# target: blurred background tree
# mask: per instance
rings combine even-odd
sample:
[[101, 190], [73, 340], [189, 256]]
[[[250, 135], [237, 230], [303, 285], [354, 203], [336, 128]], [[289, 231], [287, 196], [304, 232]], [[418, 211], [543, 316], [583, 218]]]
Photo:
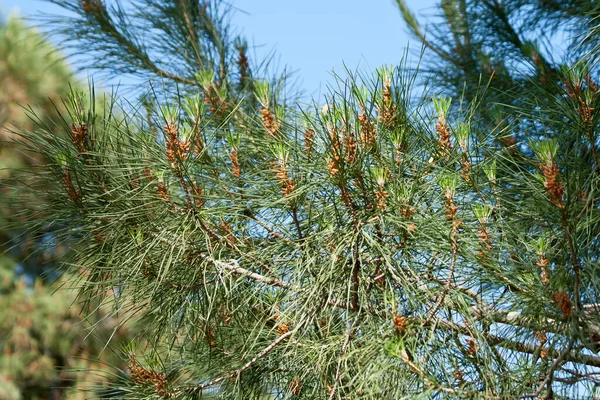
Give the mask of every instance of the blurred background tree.
[[[4, 181], [23, 178], [16, 171], [39, 160], [30, 154], [24, 154], [21, 149], [6, 145], [13, 138], [15, 129], [35, 129], [36, 125], [27, 112], [32, 112], [40, 116], [41, 124], [51, 124], [51, 120], [61, 109], [62, 99], [69, 91], [69, 81], [76, 78], [59, 53], [36, 31], [29, 27], [19, 18], [15, 16], [0, 20], [0, 176]], [[16, 239], [10, 244], [16, 246], [13, 253], [18, 255], [20, 268], [39, 277], [49, 263], [49, 253], [41, 252], [34, 256], [32, 250], [37, 248], [32, 241], [18, 239], [19, 232], [0, 229], [0, 242], [5, 243], [11, 239]], [[8, 219], [12, 220], [24, 217], [19, 211], [8, 206], [0, 210], [0, 226], [8, 226]]]
[[69, 66], [65, 63], [60, 54], [55, 51], [52, 45], [33, 29], [26, 26], [20, 18], [14, 16], [0, 21], [0, 55], [1, 59], [0, 68], [0, 111], [0, 122], [2, 139], [7, 139], [11, 133], [7, 128], [13, 123], [30, 129], [33, 125], [22, 108], [28, 105], [39, 115], [50, 115], [56, 112], [55, 105], [61, 103], [60, 98], [69, 91], [68, 82], [75, 78]]
[[[52, 245], [50, 237], [47, 242], [36, 240], [23, 229], [15, 228], [26, 216], [18, 205], [3, 203], [0, 214], [0, 261], [0, 398], [8, 400], [27, 399], [83, 399], [90, 395], [83, 390], [92, 388], [90, 382], [107, 381], [109, 377], [101, 373], [108, 370], [107, 362], [114, 368], [122, 364], [118, 355], [104, 347], [111, 336], [115, 343], [127, 341], [133, 336], [129, 328], [121, 325], [116, 317], [97, 312], [85, 318], [75, 292], [63, 289], [64, 280], [55, 268], [55, 257], [64, 250]], [[2, 183], [2, 196], [10, 196], [9, 190], [18, 191], [29, 182], [19, 171], [42, 160], [31, 153], [24, 152], [22, 147], [6, 146], [19, 129], [35, 130], [41, 125], [58, 132], [51, 124], [59, 112], [65, 112], [61, 98], [65, 98], [70, 91], [69, 82], [77, 85], [75, 76], [62, 57], [44, 37], [15, 16], [0, 20], [0, 179]], [[30, 118], [33, 113], [39, 118], [35, 121]], [[97, 327], [91, 334], [91, 326]]]

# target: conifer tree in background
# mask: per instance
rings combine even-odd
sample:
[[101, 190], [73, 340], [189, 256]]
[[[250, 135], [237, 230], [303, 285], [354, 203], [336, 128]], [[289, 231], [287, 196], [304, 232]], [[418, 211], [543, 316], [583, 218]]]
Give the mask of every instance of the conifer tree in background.
[[[9, 169], [18, 169], [31, 162], [31, 157], [26, 157], [6, 146], [7, 140], [11, 140], [12, 134], [10, 130], [11, 124], [16, 124], [32, 130], [33, 124], [29, 123], [24, 107], [29, 104], [34, 108], [34, 112], [44, 119], [52, 113], [55, 108], [54, 103], [60, 103], [60, 98], [68, 93], [69, 88], [65, 83], [72, 77], [71, 73], [48, 43], [42, 42], [40, 35], [25, 26], [19, 18], [14, 17], [0, 21], [0, 178], [5, 179], [10, 177]], [[15, 212], [4, 208], [0, 213], [0, 222]], [[32, 259], [26, 266], [35, 269], [44, 262]], [[1, 230], [0, 237], [2, 242], [8, 239], [8, 232]]]
[[[3, 203], [0, 212], [0, 244], [4, 244], [0, 250], [0, 398], [4, 400], [35, 399], [82, 399], [87, 396], [82, 390], [91, 388], [90, 381], [98, 381], [98, 371], [105, 371], [104, 381], [110, 381], [107, 364], [124, 366], [118, 355], [107, 351], [102, 352], [106, 340], [112, 336], [115, 342], [128, 342], [133, 335], [130, 326], [120, 326], [117, 319], [100, 311], [88, 316], [87, 321], [82, 321], [81, 305], [77, 304], [75, 293], [59, 289], [65, 283], [53, 272], [54, 257], [64, 250], [50, 246], [48, 242], [28, 235], [22, 224], [26, 207], [21, 204]], [[27, 176], [20, 172], [25, 166], [41, 162], [40, 158], [23, 152], [23, 147], [7, 146], [7, 142], [14, 134], [16, 127], [31, 130], [36, 129], [35, 124], [28, 118], [26, 108], [37, 115], [41, 124], [51, 132], [58, 132], [57, 128], [50, 128], [58, 112], [66, 112], [61, 105], [61, 97], [69, 94], [68, 81], [74, 79], [72, 72], [56, 51], [39, 33], [27, 26], [17, 16], [0, 21], [0, 167], [1, 197], [9, 197], [14, 189], [17, 195], [27, 183]], [[95, 326], [94, 334], [90, 335], [90, 326]], [[56, 281], [52, 287], [48, 281]]]
[[[83, 299], [110, 300], [113, 311], [142, 320], [149, 346], [129, 349], [127, 374], [118, 389], [120, 398], [256, 398], [340, 399], [461, 398], [590, 398], [599, 394], [600, 343], [598, 166], [596, 132], [598, 91], [593, 60], [597, 46], [592, 2], [578, 2], [563, 9], [590, 54], [570, 52], [563, 67], [546, 60], [536, 46], [516, 46], [521, 30], [507, 27], [535, 14], [540, 25], [563, 17], [559, 2], [529, 2], [521, 6], [539, 10], [526, 16], [511, 14], [506, 1], [441, 2], [451, 34], [427, 45], [447, 64], [429, 83], [436, 93], [415, 94], [410, 87], [416, 78], [405, 66], [380, 68], [372, 74], [352, 76], [333, 85], [324, 108], [298, 110], [290, 101], [285, 80], [271, 79], [232, 34], [226, 16], [230, 6], [217, 1], [139, 0], [135, 10], [117, 2], [52, 0], [77, 16], [61, 23], [62, 33], [75, 41], [104, 73], [133, 73], [150, 80], [152, 87], [166, 89], [121, 120], [91, 114], [83, 97], [74, 96], [60, 137], [42, 129], [23, 133], [31, 149], [50, 161], [32, 176], [51, 185], [34, 185], [17, 200], [27, 208], [29, 195], [49, 199], [35, 208], [45, 218], [32, 222], [32, 227], [51, 227], [53, 239], [72, 248], [64, 267], [80, 276], [78, 282]], [[533, 54], [534, 73], [512, 60], [520, 54]], [[398, 3], [414, 32], [427, 40], [403, 2]], [[481, 66], [493, 68], [489, 92], [478, 89], [489, 80]], [[492, 53], [482, 39], [494, 39]], [[450, 49], [445, 37], [457, 39]]]
[[[528, 134], [529, 126], [518, 127], [532, 122], [527, 118], [516, 121], [505, 108], [519, 107], [544, 109], [554, 107], [554, 95], [564, 94], [563, 89], [569, 71], [580, 61], [578, 74], [588, 81], [597, 70], [586, 71], [595, 60], [598, 35], [595, 18], [600, 9], [594, 1], [524, 0], [507, 1], [491, 0], [442, 0], [429, 25], [423, 25], [406, 4], [405, 0], [396, 0], [409, 32], [424, 45], [427, 52], [423, 62], [423, 76], [436, 76], [436, 85], [455, 100], [482, 101], [486, 104], [479, 109], [480, 116], [492, 122], [501, 119], [516, 125], [508, 131], [511, 135], [501, 141], [508, 146], [525, 139], [519, 136]], [[587, 101], [572, 92], [571, 96], [576, 102]], [[490, 88], [482, 98], [482, 88]], [[535, 94], [535, 104], [532, 104], [532, 94]]]

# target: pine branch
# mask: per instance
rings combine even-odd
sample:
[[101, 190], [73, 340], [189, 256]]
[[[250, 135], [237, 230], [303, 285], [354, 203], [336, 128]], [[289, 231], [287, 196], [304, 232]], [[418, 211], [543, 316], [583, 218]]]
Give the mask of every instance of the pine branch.
[[228, 379], [239, 376], [264, 358], [279, 345], [299, 331], [303, 326], [305, 322], [301, 322], [293, 329], [281, 335], [269, 345], [266, 347], [258, 354], [241, 367], [232, 372], [203, 384], [198, 385], [191, 388], [187, 388], [179, 389], [174, 393], [176, 396], [183, 393], [189, 393], [202, 392], [202, 390], [216, 385]]
[[437, 46], [433, 45], [426, 37], [426, 36], [422, 31], [415, 16], [412, 13], [409, 8], [406, 4], [404, 0], [396, 0], [397, 4], [404, 19], [407, 24], [411, 29], [411, 33], [423, 43], [427, 48], [431, 50], [435, 53], [441, 58], [449, 62], [453, 62], [453, 58], [447, 53], [443, 51]]

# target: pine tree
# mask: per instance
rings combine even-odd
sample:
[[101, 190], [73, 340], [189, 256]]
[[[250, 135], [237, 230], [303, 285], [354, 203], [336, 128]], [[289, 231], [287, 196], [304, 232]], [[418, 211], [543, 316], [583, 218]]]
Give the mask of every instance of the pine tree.
[[[596, 47], [592, 1], [565, 7], [558, 2], [522, 2], [540, 12], [506, 14], [511, 6], [499, 1], [443, 1], [442, 6], [450, 32], [425, 45], [442, 59], [441, 75], [430, 80], [431, 93], [414, 92], [415, 75], [403, 64], [337, 80], [324, 107], [298, 108], [289, 100], [285, 80], [269, 79], [267, 71], [253, 66], [247, 74], [238, 73], [254, 61], [233, 50], [244, 40], [230, 38], [225, 16], [230, 8], [217, 1], [139, 0], [140, 13], [117, 3], [87, 0], [76, 3], [54, 0], [76, 14], [62, 31], [94, 51], [94, 61], [106, 73], [137, 73], [166, 90], [119, 121], [90, 112], [82, 95], [72, 94], [63, 134], [56, 137], [43, 129], [25, 133], [30, 149], [50, 161], [33, 175], [52, 187], [31, 185], [29, 195], [49, 199], [36, 210], [47, 218], [32, 222], [32, 227], [51, 227], [53, 239], [72, 249], [65, 267], [78, 275], [82, 298], [110, 298], [113, 310], [142, 320], [149, 346], [129, 349], [128, 372], [119, 389], [119, 398], [299, 398], [309, 399], [490, 398], [590, 398], [598, 393], [600, 322], [598, 311], [598, 173], [595, 105], [599, 96], [592, 62]], [[497, 24], [530, 21], [546, 24], [582, 15], [573, 26], [583, 47], [560, 67], [530, 58], [537, 70], [513, 67], [511, 58], [534, 53]], [[414, 32], [428, 41], [402, 1], [398, 3]], [[481, 90], [486, 64], [493, 69], [489, 93]], [[19, 204], [28, 205], [27, 194], [21, 195]]]

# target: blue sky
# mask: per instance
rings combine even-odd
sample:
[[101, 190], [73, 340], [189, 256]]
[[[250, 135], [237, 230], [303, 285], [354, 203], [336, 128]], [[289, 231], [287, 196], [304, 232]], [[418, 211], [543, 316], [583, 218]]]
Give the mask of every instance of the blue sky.
[[[300, 85], [309, 94], [318, 95], [319, 88], [324, 89], [326, 83], [331, 81], [331, 70], [342, 71], [344, 63], [351, 69], [358, 67], [370, 70], [383, 64], [398, 64], [409, 41], [406, 28], [393, 0], [305, 0], [301, 1], [285, 0], [231, 0], [232, 4], [241, 10], [234, 17], [234, 23], [257, 48], [258, 56], [274, 49], [279, 56], [280, 66], [288, 66], [297, 73]], [[22, 16], [30, 16], [40, 12], [61, 13], [60, 9], [39, 0], [0, 0], [0, 9], [4, 15], [17, 8]], [[417, 13], [431, 11], [437, 0], [407, 0], [408, 5]], [[415, 40], [411, 40], [410, 48], [417, 52], [420, 46]]]

